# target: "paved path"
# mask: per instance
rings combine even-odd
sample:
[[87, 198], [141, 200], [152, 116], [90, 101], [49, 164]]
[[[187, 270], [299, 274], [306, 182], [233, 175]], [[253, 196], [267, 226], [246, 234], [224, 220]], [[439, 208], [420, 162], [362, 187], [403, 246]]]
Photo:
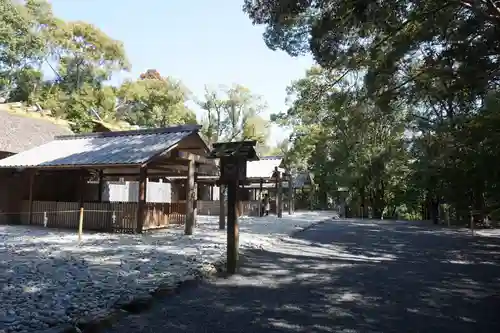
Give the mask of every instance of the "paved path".
[[444, 332], [500, 332], [500, 242], [499, 238], [471, 237], [464, 233], [408, 223], [333, 220], [319, 225], [268, 251], [255, 251], [248, 254], [241, 275], [208, 283], [158, 303], [147, 313], [126, 317], [109, 332], [125, 333], [134, 332], [232, 332], [236, 333], [281, 332]]

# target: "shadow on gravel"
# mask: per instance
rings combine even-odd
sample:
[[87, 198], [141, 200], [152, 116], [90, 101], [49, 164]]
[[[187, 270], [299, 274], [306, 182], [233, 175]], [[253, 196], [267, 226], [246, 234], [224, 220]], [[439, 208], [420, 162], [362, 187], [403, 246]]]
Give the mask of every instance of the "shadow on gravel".
[[498, 293], [500, 289], [500, 243], [498, 239], [472, 237], [459, 233], [442, 232], [405, 223], [399, 224], [392, 222], [375, 223], [337, 220], [314, 228], [291, 239], [271, 251], [249, 251], [245, 256], [241, 273], [237, 276], [203, 284], [184, 293], [156, 304], [150, 312], [124, 318], [111, 332], [367, 332], [500, 332], [500, 318], [496, 313], [500, 305]]

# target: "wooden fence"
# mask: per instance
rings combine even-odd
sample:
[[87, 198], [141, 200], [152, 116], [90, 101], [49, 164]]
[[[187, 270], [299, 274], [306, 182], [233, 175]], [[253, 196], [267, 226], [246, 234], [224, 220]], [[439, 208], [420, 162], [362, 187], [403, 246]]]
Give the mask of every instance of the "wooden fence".
[[[219, 215], [220, 211], [220, 204], [219, 200], [207, 201], [209, 200], [197, 200], [197, 211], [198, 215], [204, 215], [215, 216]], [[254, 216], [259, 216], [259, 209], [260, 201], [256, 200], [251, 201], [244, 201], [240, 202], [240, 206], [238, 207], [238, 211], [239, 215]], [[227, 214], [227, 201], [224, 206], [225, 210], [224, 214]]]
[[186, 213], [186, 202], [162, 203], [146, 203], [145, 220], [143, 226], [143, 230], [149, 230], [167, 227], [171, 225], [182, 225], [185, 223]]
[[[88, 230], [110, 232], [135, 232], [137, 227], [137, 203], [131, 202], [106, 202], [102, 203], [92, 202], [84, 203], [84, 210], [83, 229]], [[44, 227], [55, 228], [78, 229], [80, 206], [78, 202], [33, 201], [31, 225], [46, 226]], [[145, 218], [143, 230], [147, 230], [167, 227], [173, 224], [183, 224], [185, 220], [186, 204], [182, 202], [177, 203], [146, 203]], [[21, 215], [21, 224], [29, 225], [29, 201], [23, 201], [23, 212]]]
[[[135, 232], [137, 227], [137, 202], [86, 202], [83, 207], [84, 213], [83, 230], [114, 232]], [[76, 202], [33, 201], [31, 225], [43, 226], [53, 228], [78, 229], [80, 209], [80, 204]], [[184, 225], [186, 217], [186, 201], [181, 201], [172, 203], [146, 203], [143, 231], [164, 228], [174, 225]], [[198, 215], [219, 215], [219, 201], [199, 201], [197, 202], [198, 210]], [[239, 215], [258, 216], [260, 201], [243, 201], [238, 208]], [[20, 215], [22, 224], [29, 225], [29, 201], [23, 201], [22, 213]]]

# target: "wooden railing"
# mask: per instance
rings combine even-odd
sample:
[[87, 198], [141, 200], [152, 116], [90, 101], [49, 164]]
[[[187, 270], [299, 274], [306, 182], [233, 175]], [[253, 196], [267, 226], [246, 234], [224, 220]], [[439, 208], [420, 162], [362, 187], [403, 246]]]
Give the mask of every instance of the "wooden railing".
[[[89, 230], [111, 232], [130, 232], [135, 231], [136, 225], [136, 219], [137, 203], [125, 202], [114, 202], [96, 203], [90, 202], [84, 204], [84, 219], [83, 226], [84, 230]], [[80, 204], [76, 202], [33, 201], [31, 219], [31, 225], [35, 225], [44, 226], [52, 228], [58, 228], [77, 229], [79, 220], [80, 208]], [[21, 224], [30, 224], [29, 219], [29, 201], [23, 201], [23, 213], [21, 217]]]
[[185, 223], [186, 213], [186, 202], [175, 202], [173, 203], [147, 203], [145, 213], [145, 220], [143, 226], [143, 230], [148, 230], [161, 228], [165, 228], [171, 225], [181, 225]]
[[[214, 216], [219, 215], [220, 211], [220, 205], [219, 200], [207, 201], [209, 200], [197, 200], [197, 211], [198, 215], [207, 215]], [[238, 207], [239, 215], [256, 216], [259, 214], [259, 209], [260, 201], [242, 201]], [[227, 214], [227, 208], [225, 204], [225, 214]]]
[[[83, 220], [83, 229], [88, 230], [110, 232], [120, 232], [124, 233], [135, 232], [137, 227], [137, 208], [138, 204], [134, 202], [90, 202], [84, 203]], [[76, 202], [33, 201], [31, 217], [31, 225], [45, 226], [51, 228], [78, 229], [80, 209], [80, 204]], [[171, 225], [179, 225], [185, 223], [186, 206], [185, 202], [174, 203], [146, 203], [145, 218], [143, 226], [143, 230], [148, 230], [168, 227]], [[21, 215], [21, 223], [26, 225], [30, 224], [30, 216], [29, 212], [30, 208], [29, 201], [23, 201], [23, 207]]]

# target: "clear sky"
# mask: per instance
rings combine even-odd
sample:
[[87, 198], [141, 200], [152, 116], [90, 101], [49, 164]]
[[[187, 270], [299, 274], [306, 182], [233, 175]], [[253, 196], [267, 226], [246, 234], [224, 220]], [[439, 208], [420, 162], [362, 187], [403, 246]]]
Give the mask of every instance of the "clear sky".
[[[270, 108], [265, 115], [285, 110], [285, 89], [291, 81], [302, 77], [313, 62], [310, 57], [294, 58], [283, 52], [275, 52], [268, 49], [262, 38], [263, 27], [252, 26], [250, 19], [241, 11], [243, 0], [62, 0], [51, 0], [55, 14], [66, 20], [81, 20], [94, 24], [113, 38], [123, 41], [132, 67], [132, 72], [117, 76], [113, 81], [118, 82], [127, 77], [136, 77], [147, 69], [152, 68], [157, 69], [163, 76], [171, 76], [181, 80], [197, 96], [203, 96], [204, 84], [213, 85], [238, 83], [247, 87], [253, 92], [263, 96]], [[282, 130], [273, 127], [271, 143], [286, 136]]]

